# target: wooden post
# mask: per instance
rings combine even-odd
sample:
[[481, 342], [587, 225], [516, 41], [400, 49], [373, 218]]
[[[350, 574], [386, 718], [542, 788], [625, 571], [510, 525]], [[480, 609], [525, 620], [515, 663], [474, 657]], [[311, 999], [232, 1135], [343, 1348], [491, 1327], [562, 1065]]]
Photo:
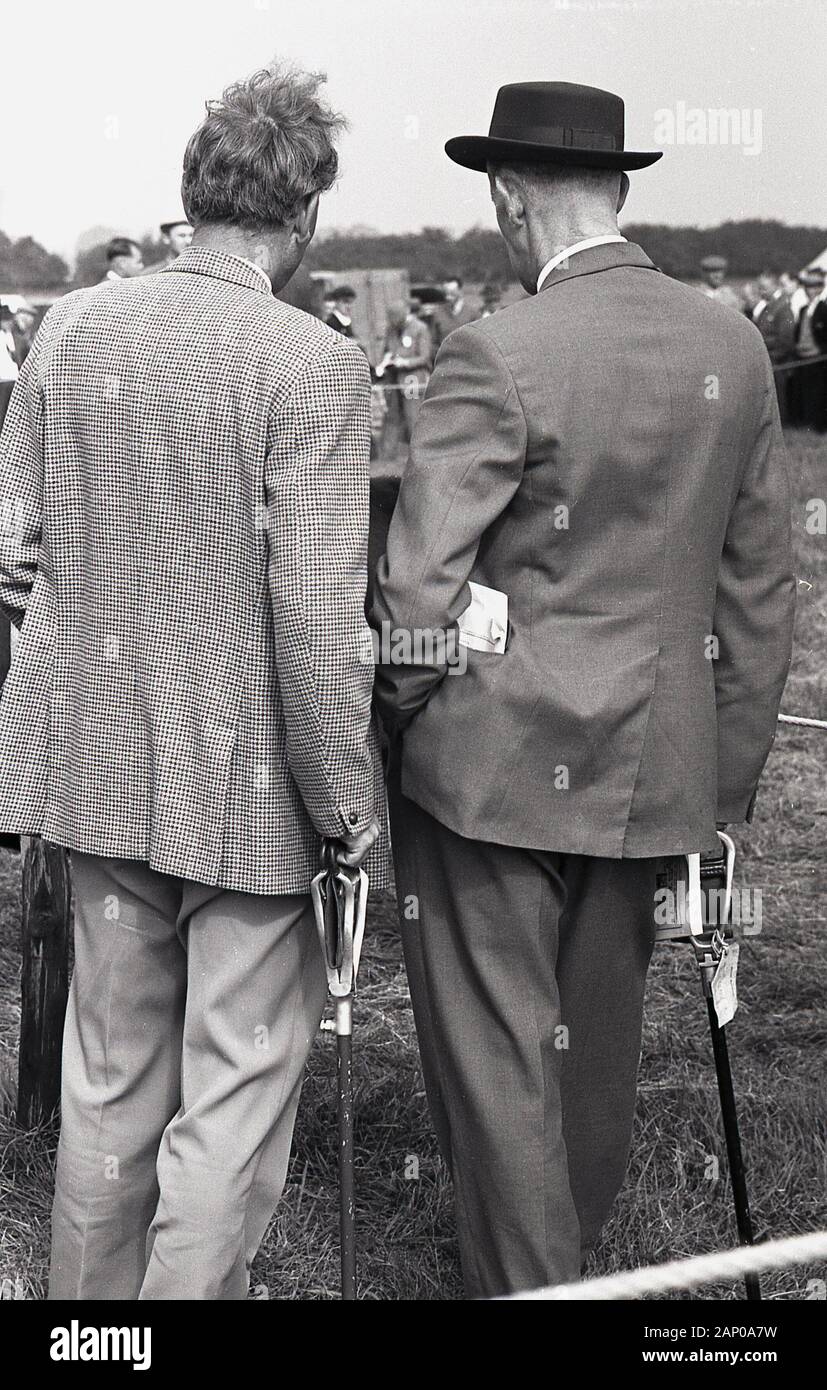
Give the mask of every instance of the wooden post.
[[22, 892], [22, 1001], [19, 1056], [17, 1123], [24, 1129], [34, 1128], [52, 1116], [59, 1104], [60, 1090], [62, 1037], [68, 993], [68, 952], [71, 890], [68, 858], [66, 850], [33, 836], [25, 846], [23, 857]]

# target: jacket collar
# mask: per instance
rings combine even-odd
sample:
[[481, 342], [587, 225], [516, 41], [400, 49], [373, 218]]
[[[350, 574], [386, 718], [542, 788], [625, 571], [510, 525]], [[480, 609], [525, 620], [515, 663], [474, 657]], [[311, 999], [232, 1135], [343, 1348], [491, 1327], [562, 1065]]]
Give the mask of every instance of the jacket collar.
[[565, 280], [623, 266], [631, 266], [658, 271], [657, 267], [637, 244], [628, 241], [605, 244], [581, 251], [572, 256], [567, 262], [562, 262], [551, 271], [538, 293], [543, 294], [551, 287]]
[[246, 260], [233, 254], [207, 247], [193, 246], [186, 250], [166, 267], [162, 273], [188, 273], [201, 274], [227, 281], [268, 295], [272, 293], [271, 285], [265, 273]]

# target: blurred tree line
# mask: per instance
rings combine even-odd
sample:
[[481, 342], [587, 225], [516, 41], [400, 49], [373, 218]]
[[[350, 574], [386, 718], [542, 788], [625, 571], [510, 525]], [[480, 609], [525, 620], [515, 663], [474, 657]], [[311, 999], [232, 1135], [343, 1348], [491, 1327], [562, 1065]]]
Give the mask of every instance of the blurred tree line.
[[[412, 283], [438, 281], [455, 274], [470, 282], [496, 281], [505, 284], [513, 279], [504, 245], [497, 231], [476, 227], [456, 237], [444, 228], [426, 227], [417, 233], [383, 234], [364, 229], [329, 234], [314, 243], [302, 271], [282, 296], [304, 307], [311, 298], [309, 271], [408, 267]], [[694, 279], [702, 256], [715, 252], [728, 257], [730, 275], [749, 278], [764, 271], [799, 270], [827, 247], [827, 229], [786, 225], [778, 221], [752, 220], [725, 222], [714, 228], [674, 227], [665, 225], [628, 223], [622, 228], [624, 235], [640, 244], [663, 271], [680, 279]], [[0, 230], [0, 291], [68, 289], [98, 283], [107, 269], [103, 243], [88, 248], [78, 258], [73, 275], [62, 258], [49, 252], [30, 236], [14, 240]], [[139, 239], [147, 266], [161, 257], [161, 243], [150, 235]]]
[[[662, 271], [678, 278], [695, 279], [700, 260], [709, 253], [726, 255], [731, 276], [755, 276], [765, 270], [796, 272], [827, 247], [827, 230], [756, 219], [736, 222], [730, 221], [713, 228], [680, 227], [628, 223], [620, 229], [628, 239], [638, 242]], [[360, 268], [408, 267], [413, 282], [440, 280], [453, 273], [471, 282], [497, 281], [503, 284], [513, 279], [504, 244], [496, 231], [476, 227], [456, 238], [443, 228], [428, 228], [417, 234], [332, 233], [313, 245], [309, 259], [310, 268], [337, 271]]]
[[352, 269], [377, 269], [407, 266], [412, 283], [441, 280], [454, 273], [469, 281], [493, 280], [505, 283], [513, 278], [504, 245], [498, 233], [475, 227], [457, 238], [444, 228], [424, 227], [420, 233], [384, 234], [364, 231], [332, 233], [312, 245], [308, 258], [309, 268], [337, 271]]
[[710, 229], [629, 223], [620, 228], [627, 238], [640, 244], [658, 267], [675, 278], [692, 279], [697, 276], [700, 259], [709, 254], [725, 255], [729, 263], [729, 275], [736, 277], [752, 277], [764, 271], [779, 272], [785, 270], [795, 274], [827, 248], [827, 232], [823, 228], [786, 225], [778, 221], [755, 220], [728, 221]]
[[31, 237], [27, 236], [14, 240], [0, 230], [0, 289], [12, 292], [27, 289], [53, 290], [68, 285], [69, 267], [60, 256], [50, 253]]

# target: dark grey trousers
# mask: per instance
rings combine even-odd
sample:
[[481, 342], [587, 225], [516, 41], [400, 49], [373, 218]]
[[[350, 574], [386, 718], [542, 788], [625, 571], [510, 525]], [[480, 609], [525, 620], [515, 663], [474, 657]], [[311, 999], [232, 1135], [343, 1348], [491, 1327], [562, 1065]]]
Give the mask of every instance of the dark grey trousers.
[[439, 1144], [452, 1172], [463, 1274], [468, 1297], [491, 1296], [579, 1278], [583, 1256], [593, 1246], [624, 1178], [633, 1122], [645, 979], [653, 943], [656, 860], [617, 860], [539, 852], [464, 839], [445, 827], [391, 786], [391, 817], [402, 936], [427, 1093]]

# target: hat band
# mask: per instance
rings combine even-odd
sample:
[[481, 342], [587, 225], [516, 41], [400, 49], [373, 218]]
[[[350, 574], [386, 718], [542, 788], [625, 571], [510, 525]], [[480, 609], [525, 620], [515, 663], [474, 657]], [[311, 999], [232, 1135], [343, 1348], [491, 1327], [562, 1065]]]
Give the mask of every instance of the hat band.
[[559, 147], [585, 148], [616, 151], [621, 148], [615, 135], [606, 132], [561, 126], [498, 125], [496, 129], [492, 127], [489, 132], [489, 139], [509, 139], [522, 142], [551, 145]]

